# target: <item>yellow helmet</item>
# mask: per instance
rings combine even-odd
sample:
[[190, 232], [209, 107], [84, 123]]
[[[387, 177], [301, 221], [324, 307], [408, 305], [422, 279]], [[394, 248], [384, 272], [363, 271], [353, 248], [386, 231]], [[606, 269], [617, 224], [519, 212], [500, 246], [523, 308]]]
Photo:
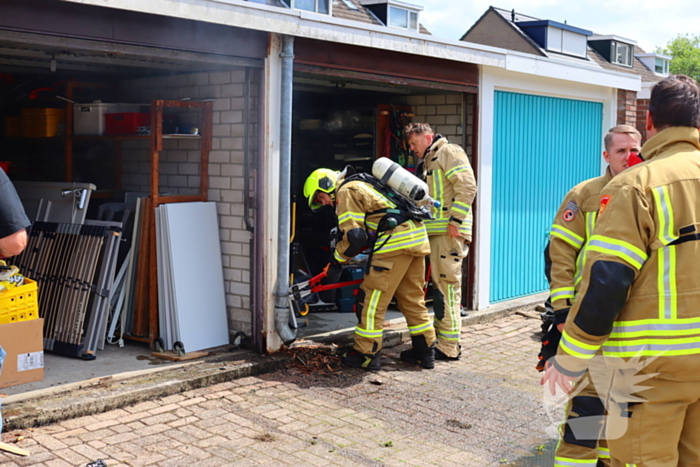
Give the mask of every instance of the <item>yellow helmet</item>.
[[334, 171], [330, 169], [320, 168], [311, 173], [304, 183], [303, 192], [304, 196], [308, 199], [309, 206], [314, 211], [323, 206], [319, 203], [315, 200], [318, 191], [319, 191], [329, 194], [334, 200], [334, 194], [337, 182], [340, 172]]

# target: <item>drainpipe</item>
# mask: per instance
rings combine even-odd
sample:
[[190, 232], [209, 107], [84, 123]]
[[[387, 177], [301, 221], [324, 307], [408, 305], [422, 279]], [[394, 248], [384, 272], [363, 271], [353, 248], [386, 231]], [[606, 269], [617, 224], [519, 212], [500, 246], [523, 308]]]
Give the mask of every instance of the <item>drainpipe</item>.
[[290, 247], [289, 243], [291, 217], [290, 219], [291, 163], [292, 100], [293, 64], [293, 52], [294, 40], [293, 36], [282, 35], [281, 69], [280, 150], [279, 173], [280, 182], [279, 191], [279, 219], [278, 250], [275, 316], [275, 328], [283, 343], [287, 346], [296, 340], [296, 329], [290, 325], [290, 320], [294, 320], [288, 301], [289, 276], [288, 272]]

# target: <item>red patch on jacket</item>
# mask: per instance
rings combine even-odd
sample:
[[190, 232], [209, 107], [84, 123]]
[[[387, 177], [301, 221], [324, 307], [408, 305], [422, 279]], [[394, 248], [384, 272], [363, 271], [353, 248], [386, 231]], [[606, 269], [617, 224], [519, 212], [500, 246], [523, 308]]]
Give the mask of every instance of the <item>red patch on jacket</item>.
[[568, 209], [564, 211], [562, 215], [562, 219], [567, 222], [571, 222], [575, 217], [575, 213], [573, 210], [569, 209]]
[[605, 196], [601, 196], [600, 201], [599, 215], [603, 213], [605, 209], [611, 198], [611, 196], [609, 195], [603, 195]]

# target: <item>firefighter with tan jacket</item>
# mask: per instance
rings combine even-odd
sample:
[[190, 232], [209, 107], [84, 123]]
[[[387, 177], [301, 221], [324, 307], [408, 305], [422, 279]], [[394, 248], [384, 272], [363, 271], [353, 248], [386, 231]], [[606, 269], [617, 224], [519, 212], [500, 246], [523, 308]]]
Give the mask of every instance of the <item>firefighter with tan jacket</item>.
[[435, 351], [435, 358], [439, 360], [458, 360], [461, 355], [460, 339], [461, 329], [460, 307], [461, 299], [462, 262], [468, 253], [472, 235], [472, 205], [477, 189], [473, 171], [465, 152], [460, 146], [450, 143], [445, 137], [435, 134], [428, 123], [411, 123], [405, 129], [404, 133], [410, 148], [418, 159], [423, 159], [423, 172], [432, 198], [440, 203], [440, 207], [434, 208], [433, 219], [425, 222], [430, 240], [430, 252], [431, 275], [434, 287], [433, 304], [438, 340]]
[[554, 394], [557, 386], [569, 393], [576, 378], [586, 371], [597, 352], [601, 350], [609, 367], [613, 367], [606, 431], [613, 466], [700, 465], [700, 306], [700, 279], [696, 273], [700, 258], [700, 217], [697, 212], [700, 199], [700, 148], [698, 128], [700, 124], [700, 89], [695, 81], [683, 75], [675, 75], [658, 82], [652, 89], [646, 123], [648, 140], [642, 148], [643, 162], [617, 176], [601, 192], [599, 218], [586, 248], [586, 262], [577, 296], [567, 319], [557, 354], [542, 380]]
[[[555, 355], [567, 315], [575, 297], [575, 287], [579, 280], [585, 261], [584, 245], [591, 236], [597, 219], [601, 191], [612, 179], [637, 161], [641, 143], [641, 135], [635, 127], [620, 125], [610, 129], [605, 136], [603, 157], [609, 165], [604, 175], [580, 183], [567, 193], [554, 219], [550, 233], [550, 240], [545, 250], [545, 270], [550, 286], [550, 297], [554, 314], [551, 326], [544, 336], [537, 369], [543, 371], [547, 359]], [[605, 440], [598, 440], [602, 425], [586, 430], [574, 429], [580, 416], [603, 418], [605, 412], [604, 401], [600, 398], [596, 389], [587, 379], [582, 379], [581, 387], [576, 388], [576, 395], [569, 401], [566, 411], [566, 419], [573, 422], [562, 424], [560, 431], [560, 439], [555, 456], [555, 465], [606, 466], [610, 465], [609, 454]]]
[[435, 332], [425, 305], [423, 290], [425, 270], [425, 258], [429, 253], [429, 244], [425, 225], [420, 221], [412, 218], [395, 203], [382, 194], [371, 183], [350, 178], [346, 181], [343, 173], [327, 169], [317, 169], [307, 179], [304, 186], [304, 196], [308, 198], [309, 205], [314, 212], [322, 206], [336, 206], [339, 230], [342, 235], [334, 250], [332, 268], [344, 264], [366, 248], [371, 252], [368, 267], [357, 298], [358, 310], [358, 323], [355, 330], [353, 350], [344, 355], [341, 360], [345, 365], [370, 370], [380, 370], [383, 329], [385, 314], [392, 297], [396, 297], [397, 305], [405, 318], [412, 338], [413, 348], [402, 353], [402, 360], [405, 353], [413, 358], [409, 360], [429, 370], [434, 367]]

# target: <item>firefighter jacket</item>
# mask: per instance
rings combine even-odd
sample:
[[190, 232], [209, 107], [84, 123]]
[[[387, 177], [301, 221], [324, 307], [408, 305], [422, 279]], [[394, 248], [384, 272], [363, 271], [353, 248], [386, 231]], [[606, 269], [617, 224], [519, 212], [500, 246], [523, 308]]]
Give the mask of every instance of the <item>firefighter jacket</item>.
[[459, 228], [461, 236], [471, 242], [472, 234], [472, 211], [471, 206], [476, 194], [477, 188], [472, 168], [465, 152], [459, 145], [449, 143], [447, 139], [437, 134], [436, 139], [426, 152], [424, 159], [423, 169], [431, 197], [440, 203], [440, 208], [434, 208], [432, 213], [433, 219], [424, 221], [430, 235], [439, 235], [447, 233], [447, 224], [452, 224]]
[[624, 365], [648, 375], [659, 373], [658, 378], [683, 381], [700, 381], [700, 275], [696, 273], [700, 259], [700, 149], [698, 129], [686, 127], [671, 127], [662, 131], [647, 141], [642, 150], [646, 162], [631, 167], [614, 178], [601, 192], [599, 216], [593, 234], [586, 246], [586, 263], [576, 300], [567, 319], [555, 364], [564, 374], [577, 375], [585, 370], [591, 359], [600, 348], [611, 366]]
[[402, 223], [391, 229], [377, 233], [378, 225], [385, 213], [379, 211], [386, 209], [396, 208], [395, 204], [369, 184], [361, 181], [351, 181], [341, 185], [337, 191], [336, 196], [338, 224], [342, 237], [335, 247], [334, 258], [341, 264], [358, 254], [366, 246], [373, 246], [374, 257], [392, 256], [400, 253], [415, 256], [424, 256], [430, 254], [430, 248], [426, 228], [421, 221], [410, 220]]
[[555, 313], [568, 309], [573, 301], [576, 284], [580, 279], [585, 259], [582, 248], [592, 232], [596, 221], [599, 204], [600, 192], [612, 178], [609, 167], [604, 175], [581, 182], [569, 191], [563, 201], [554, 219], [550, 233], [550, 239], [545, 255], [547, 277], [550, 283], [551, 302]]

